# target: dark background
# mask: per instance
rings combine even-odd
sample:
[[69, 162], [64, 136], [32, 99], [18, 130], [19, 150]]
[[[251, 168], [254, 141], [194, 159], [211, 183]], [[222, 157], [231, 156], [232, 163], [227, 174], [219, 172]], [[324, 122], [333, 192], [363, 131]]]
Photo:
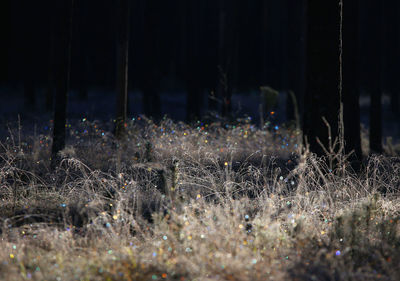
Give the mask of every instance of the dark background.
[[[259, 87], [267, 85], [282, 92], [277, 109], [278, 121], [293, 119], [286, 97], [287, 91], [292, 90], [296, 94], [300, 111], [304, 112], [304, 97], [306, 77], [307, 0], [191, 0], [162, 1], [158, 0], [131, 0], [130, 5], [129, 79], [129, 99], [128, 116], [135, 116], [143, 113], [156, 119], [166, 115], [178, 120], [191, 120], [202, 117], [210, 111], [222, 112], [223, 102], [218, 84], [224, 73], [232, 90], [232, 115], [249, 115], [258, 121]], [[0, 92], [2, 101], [0, 107], [2, 123], [16, 118], [18, 113], [25, 122], [52, 118], [53, 103], [51, 81], [53, 72], [52, 65], [55, 14], [53, 1], [47, 0], [35, 1], [22, 0], [18, 1], [1, 1], [1, 58]], [[84, 116], [94, 119], [107, 120], [115, 116], [116, 40], [117, 23], [116, 1], [104, 0], [75, 0], [73, 13], [71, 69], [68, 114], [68, 118], [79, 118]], [[384, 136], [399, 137], [399, 70], [400, 60], [399, 37], [399, 3], [395, 0], [365, 0], [358, 3], [357, 66], [357, 86], [361, 96], [361, 121], [368, 129], [369, 92], [376, 87], [371, 81], [378, 81], [380, 90], [383, 94], [383, 126]], [[221, 53], [228, 54], [226, 58], [221, 59]], [[216, 99], [208, 99], [212, 92]]]

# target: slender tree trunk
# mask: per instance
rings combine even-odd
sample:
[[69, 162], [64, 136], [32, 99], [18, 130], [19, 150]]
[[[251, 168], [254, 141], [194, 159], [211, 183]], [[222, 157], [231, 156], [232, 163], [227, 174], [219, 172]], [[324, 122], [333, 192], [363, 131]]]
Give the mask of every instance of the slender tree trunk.
[[10, 1], [2, 1], [0, 4], [0, 34], [2, 34], [3, 42], [3, 46], [6, 48], [2, 48], [0, 52], [0, 61], [2, 61], [0, 68], [0, 83], [8, 81], [11, 67], [10, 63], [10, 59], [9, 59], [11, 51], [7, 44], [11, 41], [10, 26], [10, 20], [11, 14]]
[[[316, 0], [308, 0], [307, 15], [308, 20], [307, 27], [307, 67], [306, 74], [307, 87], [305, 98], [305, 114], [303, 128], [304, 135], [307, 139], [310, 146], [310, 150], [318, 155], [324, 155], [324, 152], [317, 140], [318, 139], [328, 149], [331, 141], [332, 143], [338, 135], [338, 119], [340, 104], [339, 83], [340, 79], [339, 48], [340, 22], [340, 12], [339, 1], [335, 0], [328, 0], [324, 1]], [[329, 139], [328, 129], [323, 120], [324, 116], [331, 127], [331, 139]]]
[[[53, 108], [54, 94], [55, 89], [54, 82], [55, 56], [55, 35], [56, 37], [55, 21], [57, 16], [55, 13], [51, 13], [49, 19], [49, 26], [50, 24], [49, 31], [48, 51], [47, 66], [47, 80], [45, 98], [45, 105], [46, 111], [50, 112]], [[50, 8], [54, 10], [56, 5], [52, 2]]]
[[54, 120], [53, 140], [52, 149], [52, 165], [54, 168], [57, 163], [57, 153], [65, 147], [66, 129], [66, 123], [68, 92], [70, 73], [71, 42], [72, 34], [72, 13], [74, 0], [58, 0], [55, 5], [55, 12], [57, 16], [55, 18], [55, 60], [55, 97]]
[[[263, 51], [263, 84], [275, 89], [281, 89], [283, 85], [283, 64], [284, 55], [283, 48], [284, 50], [283, 41], [285, 32], [283, 30], [283, 18], [280, 13], [282, 10], [282, 6], [284, 1], [280, 0], [281, 1], [263, 1], [263, 33], [262, 37]], [[290, 9], [294, 11], [296, 9], [292, 7]]]
[[343, 107], [345, 152], [348, 153], [354, 151], [350, 159], [354, 168], [358, 171], [360, 162], [362, 159], [360, 129], [360, 115], [358, 78], [358, 18], [358, 10], [359, 4], [357, 0], [345, 1], [343, 9]]
[[[54, 59], [54, 36], [55, 36], [53, 28], [51, 28], [50, 36], [49, 49], [48, 58], [47, 81], [45, 99], [45, 107], [47, 112], [51, 111], [53, 107], [54, 89], [54, 64], [55, 66]], [[54, 19], [50, 22], [54, 23]]]
[[229, 117], [232, 111], [232, 96], [234, 64], [234, 59], [235, 49], [237, 45], [236, 39], [237, 37], [237, 21], [238, 19], [236, 15], [238, 13], [237, 9], [238, 9], [237, 1], [220, 0], [219, 33], [219, 63], [218, 67], [219, 75], [219, 91], [222, 97], [222, 116]]
[[381, 91], [379, 87], [376, 88], [371, 90], [371, 94], [370, 117], [370, 133], [369, 137], [370, 145], [370, 153], [383, 153], [382, 140], [382, 120], [381, 95], [382, 97]]
[[[289, 47], [288, 54], [288, 63], [290, 67], [288, 69], [288, 85], [287, 90], [290, 90], [294, 92], [298, 106], [297, 111], [303, 106], [304, 90], [305, 54], [305, 46], [304, 42], [305, 30], [305, 0], [289, 0], [287, 12], [288, 14], [288, 43]], [[287, 121], [295, 120], [295, 110], [292, 98], [288, 94], [287, 99]]]
[[222, 104], [222, 115], [225, 116], [230, 112], [230, 94], [227, 82], [228, 78], [227, 77], [227, 70], [225, 65], [226, 53], [226, 20], [227, 14], [225, 6], [225, 0], [220, 0], [219, 3], [219, 43], [218, 50], [219, 48], [218, 60], [218, 86], [217, 90], [219, 94], [223, 99]]
[[385, 17], [384, 15], [385, 23], [385, 41], [385, 62], [386, 66], [385, 69], [388, 73], [384, 76], [387, 77], [387, 90], [390, 94], [391, 99], [390, 101], [391, 111], [396, 115], [394, 116], [399, 116], [400, 110], [399, 96], [400, 92], [400, 82], [398, 78], [398, 68], [400, 64], [400, 54], [399, 50], [400, 46], [400, 24], [398, 20], [400, 16], [400, 5], [399, 1], [395, 0], [384, 0], [385, 10]]
[[200, 50], [201, 46], [200, 37], [201, 32], [200, 31], [201, 26], [199, 14], [201, 13], [201, 3], [194, 1], [186, 2], [187, 36], [186, 35], [187, 43], [187, 48], [186, 52], [187, 56], [186, 63], [186, 89], [187, 91], [186, 118], [188, 122], [198, 120], [201, 116], [201, 84], [202, 74], [200, 70], [201, 66], [200, 57]]
[[374, 10], [369, 10], [369, 22], [370, 26], [369, 30], [368, 55], [370, 68], [368, 72], [368, 78], [369, 90], [371, 98], [370, 109], [370, 132], [369, 136], [370, 146], [370, 152], [375, 153], [383, 153], [382, 140], [382, 105], [381, 101], [382, 91], [381, 75], [382, 63], [382, 5], [381, 1], [371, 1], [370, 3]]
[[210, 113], [220, 113], [218, 91], [215, 90], [218, 85], [218, 52], [219, 52], [218, 48], [210, 48], [207, 46], [218, 46], [219, 35], [218, 32], [219, 16], [219, 11], [215, 8], [216, 2], [215, 0], [204, 0], [202, 2], [204, 6], [203, 16], [201, 17], [202, 31], [204, 35], [202, 36], [201, 41], [202, 46], [201, 49], [202, 55], [203, 75], [202, 73], [203, 81], [205, 86], [208, 100], [207, 101], [207, 111]]
[[161, 15], [156, 1], [144, 1], [144, 39], [143, 37], [144, 45], [144, 53], [145, 61], [143, 67], [143, 97], [144, 111], [147, 116], [156, 119], [156, 120], [161, 118], [161, 102], [159, 93], [160, 73], [160, 48], [159, 43], [160, 35]]
[[88, 81], [87, 68], [88, 56], [87, 37], [88, 35], [87, 22], [89, 7], [87, 7], [88, 3], [87, 1], [81, 1], [76, 3], [75, 7], [76, 15], [74, 34], [72, 50], [73, 55], [75, 53], [77, 57], [76, 66], [72, 65], [72, 69], [76, 69], [77, 86], [78, 96], [80, 100], [88, 100]]
[[116, 106], [117, 104], [116, 113], [116, 128], [115, 133], [118, 138], [121, 138], [124, 134], [127, 115], [127, 111], [128, 81], [128, 63], [129, 41], [129, 0], [118, 0], [117, 3], [117, 67], [116, 88], [117, 98]]
[[22, 45], [23, 63], [22, 69], [23, 71], [23, 79], [24, 101], [24, 110], [29, 111], [33, 109], [35, 104], [35, 90], [36, 85], [35, 81], [37, 76], [37, 72], [35, 63], [36, 61], [34, 57], [38, 55], [34, 51], [36, 43], [35, 40], [37, 40], [36, 36], [38, 35], [34, 25], [29, 20], [32, 19], [32, 9], [34, 9], [34, 4], [29, 2], [23, 4], [27, 5], [25, 6], [22, 12], [22, 16], [27, 19], [24, 24], [24, 44]]

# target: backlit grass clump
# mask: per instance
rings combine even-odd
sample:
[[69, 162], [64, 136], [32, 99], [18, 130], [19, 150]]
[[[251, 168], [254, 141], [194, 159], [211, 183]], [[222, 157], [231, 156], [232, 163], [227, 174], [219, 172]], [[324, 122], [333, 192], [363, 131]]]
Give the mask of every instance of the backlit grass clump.
[[67, 147], [61, 152], [61, 161], [55, 171], [50, 168], [50, 129], [28, 137], [18, 130], [1, 142], [0, 165], [0, 280], [266, 280], [400, 280], [399, 192], [400, 186], [400, 158], [392, 156], [373, 156], [366, 160], [360, 173], [353, 172], [344, 155], [329, 155], [335, 164], [314, 156], [300, 145], [298, 131], [271, 126], [259, 129], [248, 120], [239, 120], [236, 124], [198, 123], [191, 125], [164, 120], [159, 125], [140, 117], [127, 124], [127, 135], [124, 141], [116, 142], [107, 125], [83, 120], [67, 127], [69, 134]]

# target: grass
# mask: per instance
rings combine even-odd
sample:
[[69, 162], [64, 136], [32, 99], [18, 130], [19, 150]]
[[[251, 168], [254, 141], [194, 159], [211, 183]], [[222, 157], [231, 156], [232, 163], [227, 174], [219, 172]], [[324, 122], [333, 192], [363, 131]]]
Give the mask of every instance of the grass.
[[341, 155], [329, 155], [340, 162], [337, 169], [330, 169], [324, 160], [316, 157], [298, 145], [298, 132], [281, 128], [256, 128], [246, 118], [233, 125], [195, 123], [191, 125], [164, 120], [158, 125], [144, 118], [137, 118], [127, 125], [128, 136], [125, 142], [119, 143], [113, 138], [107, 125], [83, 120], [69, 126], [68, 146], [61, 152], [62, 160], [55, 172], [50, 169], [50, 131], [25, 137], [20, 130], [10, 132], [10, 136], [1, 143], [0, 164], [0, 280], [260, 280], [400, 280], [399, 191], [400, 185], [400, 162], [397, 156], [371, 156], [365, 161], [362, 173], [353, 173]]

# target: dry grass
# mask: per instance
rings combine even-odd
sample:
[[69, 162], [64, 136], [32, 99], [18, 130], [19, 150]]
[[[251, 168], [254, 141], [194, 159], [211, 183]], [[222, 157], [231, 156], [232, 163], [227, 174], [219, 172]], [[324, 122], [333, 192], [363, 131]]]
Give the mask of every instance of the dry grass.
[[0, 187], [0, 219], [1, 227], [0, 280], [273, 280], [400, 280], [399, 191], [400, 160], [396, 157], [380, 156], [370, 157], [365, 163], [365, 169], [359, 174], [352, 173], [345, 162], [345, 156], [330, 155], [340, 162], [336, 170], [326, 166], [327, 162], [315, 157], [296, 145], [297, 133], [279, 128], [259, 130], [243, 119], [236, 125], [223, 128], [218, 124], [190, 126], [165, 120], [158, 126], [144, 119], [131, 121], [127, 141], [119, 144], [95, 122], [84, 121], [71, 126], [69, 146], [62, 152], [63, 159], [56, 171], [51, 171], [49, 157], [49, 136], [19, 137], [19, 132], [13, 133], [1, 144]]

